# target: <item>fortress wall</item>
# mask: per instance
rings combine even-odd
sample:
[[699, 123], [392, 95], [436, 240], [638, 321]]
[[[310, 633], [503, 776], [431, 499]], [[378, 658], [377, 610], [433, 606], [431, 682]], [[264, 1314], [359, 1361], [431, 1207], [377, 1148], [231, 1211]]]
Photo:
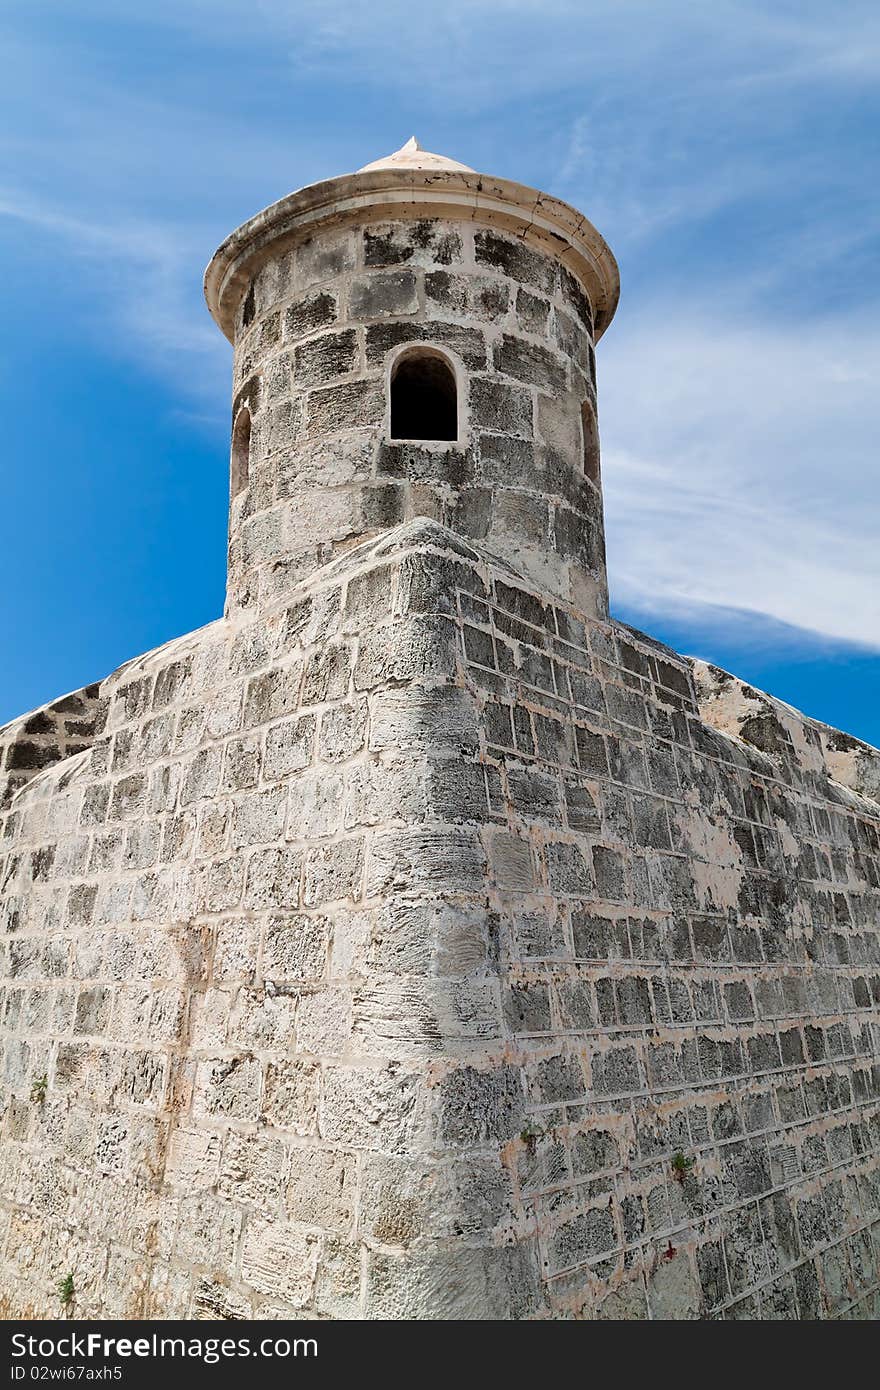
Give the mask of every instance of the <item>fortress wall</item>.
[[403, 527], [327, 566], [289, 602], [248, 625], [216, 624], [179, 646], [132, 663], [109, 688], [108, 728], [91, 749], [37, 775], [0, 819], [4, 893], [24, 906], [4, 936], [4, 1113], [0, 1154], [0, 1283], [7, 1311], [58, 1314], [57, 1280], [74, 1273], [76, 1315], [243, 1317], [863, 1317], [875, 1314], [880, 1203], [877, 1054], [880, 809], [827, 776], [822, 733], [790, 711], [784, 750], [767, 751], [708, 724], [714, 679], [648, 639], [534, 596], [504, 563], [426, 520]]
[[[627, 629], [571, 621], [517, 588], [495, 585], [494, 601], [462, 613], [468, 680], [485, 700], [480, 743], [509, 824], [488, 855], [501, 925], [500, 965], [511, 1059], [521, 1065], [530, 1119], [508, 1152], [521, 1229], [535, 1232], [549, 1308], [600, 1317], [872, 1317], [880, 1310], [880, 1074], [877, 1057], [880, 992], [880, 807], [830, 780], [824, 754], [829, 741], [803, 716], [698, 663], [696, 692], [684, 661]], [[729, 707], [736, 687], [738, 738], [704, 722]]]
[[[480, 1253], [445, 1248], [463, 1228], [480, 1230], [497, 1210], [504, 1177], [499, 1153], [477, 1163], [449, 1151], [438, 1135], [439, 1116], [478, 1103], [470, 1094], [444, 1101], [427, 1074], [501, 1036], [497, 984], [478, 963], [491, 951], [483, 907], [458, 913], [455, 894], [485, 886], [477, 831], [438, 828], [432, 797], [444, 786], [450, 819], [458, 820], [459, 758], [474, 762], [476, 718], [460, 707], [451, 614], [425, 613], [418, 567], [381, 558], [381, 545], [324, 572], [294, 603], [245, 628], [219, 624], [130, 664], [108, 683], [108, 728], [90, 749], [40, 774], [16, 796], [0, 822], [4, 897], [21, 905], [3, 937], [3, 1124], [0, 1142], [0, 1292], [7, 1315], [58, 1315], [57, 1281], [73, 1274], [76, 1316], [451, 1316], [492, 1306], [511, 1315]], [[489, 815], [482, 770], [483, 805], [462, 810], [465, 820]], [[410, 733], [388, 742], [402, 714]], [[462, 746], [446, 744], [460, 721]]]
[[701, 712], [710, 724], [767, 753], [788, 780], [802, 781], [805, 772], [817, 772], [821, 782], [825, 775], [874, 804], [880, 804], [880, 751], [847, 734], [805, 717], [793, 708], [716, 667], [697, 660], [693, 665]]

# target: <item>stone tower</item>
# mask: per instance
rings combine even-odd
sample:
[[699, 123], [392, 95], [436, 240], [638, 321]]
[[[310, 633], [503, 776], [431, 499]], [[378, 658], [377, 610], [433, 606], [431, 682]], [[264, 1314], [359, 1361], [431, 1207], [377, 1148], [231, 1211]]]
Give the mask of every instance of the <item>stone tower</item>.
[[56, 1317], [63, 1278], [71, 1316], [242, 1318], [854, 1318], [880, 1315], [880, 754], [703, 663], [689, 661], [607, 615], [593, 348], [615, 309], [617, 273], [604, 241], [576, 211], [536, 191], [482, 175], [410, 144], [386, 161], [293, 194], [247, 223], [217, 251], [206, 276], [210, 309], [235, 346], [229, 584], [225, 616], [0, 729], [0, 1021], [3, 1037], [0, 1215], [0, 1312]]
[[[613, 316], [618, 294], [617, 268], [608, 247], [590, 223], [568, 206], [522, 185], [488, 178], [454, 161], [425, 152], [412, 139], [400, 151], [353, 174], [303, 189], [242, 225], [219, 249], [206, 272], [206, 293], [213, 316], [235, 347], [228, 610], [264, 606], [342, 551], [416, 516], [431, 517], [465, 538], [480, 540], [546, 590], [601, 618], [608, 613], [596, 414], [595, 343]], [[431, 401], [447, 403], [448, 421], [433, 421]]]

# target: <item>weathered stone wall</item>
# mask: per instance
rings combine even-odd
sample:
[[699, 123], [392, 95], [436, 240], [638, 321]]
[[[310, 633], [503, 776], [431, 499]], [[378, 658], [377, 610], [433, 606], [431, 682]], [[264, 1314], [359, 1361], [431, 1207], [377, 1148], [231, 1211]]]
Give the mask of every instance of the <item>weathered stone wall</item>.
[[[480, 732], [509, 825], [489, 846], [489, 870], [498, 893], [505, 1016], [530, 1115], [511, 1161], [520, 1229], [535, 1232], [548, 1308], [601, 1317], [868, 1318], [880, 1311], [880, 1071], [877, 1060], [880, 989], [880, 807], [831, 780], [823, 754], [827, 731], [712, 668], [697, 665], [700, 710], [685, 662], [637, 633], [573, 620], [518, 589], [496, 585], [493, 600], [469, 605], [463, 637], [469, 682], [486, 695]], [[745, 716], [736, 739], [705, 722], [734, 706]], [[879, 755], [860, 744], [859, 782]]]
[[2, 815], [5, 983], [0, 1282], [7, 1310], [58, 1313], [56, 1280], [73, 1272], [77, 1314], [227, 1317], [862, 1317], [877, 1312], [880, 807], [827, 775], [828, 732], [713, 670], [691, 665], [648, 639], [535, 593], [505, 562], [428, 520], [367, 543], [311, 575], [288, 600], [248, 623], [220, 623], [130, 665], [102, 686], [110, 717], [92, 748], [36, 775]]
[[21, 717], [0, 728], [0, 806], [6, 807], [15, 793], [39, 771], [73, 755], [89, 746], [96, 735], [102, 732], [106, 715], [106, 706], [100, 697], [98, 683], [56, 699], [39, 709]]
[[[339, 228], [274, 256], [257, 273], [239, 310], [235, 339], [234, 419], [245, 405], [252, 414], [249, 485], [234, 498], [231, 513], [228, 611], [273, 601], [335, 554], [414, 515], [434, 517], [465, 537], [485, 539], [543, 588], [572, 600], [590, 614], [608, 614], [598, 449], [588, 421], [595, 420], [595, 364], [591, 308], [579, 283], [564, 266], [512, 236], [470, 222], [415, 220]], [[398, 350], [415, 341], [444, 350], [458, 369], [462, 414], [460, 448], [446, 444], [409, 447], [389, 438], [387, 375]]]

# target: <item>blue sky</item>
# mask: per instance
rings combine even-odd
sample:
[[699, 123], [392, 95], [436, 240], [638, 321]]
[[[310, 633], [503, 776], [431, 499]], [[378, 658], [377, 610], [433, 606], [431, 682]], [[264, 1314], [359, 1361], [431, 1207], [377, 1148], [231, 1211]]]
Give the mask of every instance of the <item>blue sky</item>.
[[218, 242], [247, 216], [298, 186], [355, 168], [417, 135], [422, 143], [483, 170], [547, 189], [588, 213], [619, 258], [623, 289], [618, 317], [599, 348], [600, 411], [613, 611], [682, 650], [720, 663], [812, 714], [880, 745], [880, 534], [877, 130], [880, 126], [880, 12], [873, 3], [682, 3], [670, 0], [447, 0], [439, 7], [379, 0], [370, 6], [332, 0], [151, 0], [149, 7], [99, 0], [6, 0], [0, 20], [4, 80], [0, 92], [0, 285], [4, 530], [0, 720], [10, 718], [220, 614], [224, 589], [230, 351], [202, 304], [201, 272]]

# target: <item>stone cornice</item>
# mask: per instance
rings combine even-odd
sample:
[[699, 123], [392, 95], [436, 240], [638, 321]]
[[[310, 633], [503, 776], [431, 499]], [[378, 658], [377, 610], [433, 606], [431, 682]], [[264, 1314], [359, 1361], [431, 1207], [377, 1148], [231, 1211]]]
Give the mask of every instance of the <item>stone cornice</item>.
[[205, 293], [210, 312], [226, 337], [233, 341], [236, 311], [259, 267], [286, 247], [330, 226], [398, 218], [468, 219], [511, 232], [559, 260], [583, 285], [595, 310], [597, 340], [613, 318], [619, 295], [619, 271], [612, 252], [595, 227], [572, 206], [528, 186], [467, 171], [449, 170], [388, 169], [346, 175], [298, 190], [255, 215], [225, 239], [212, 258], [205, 273]]

